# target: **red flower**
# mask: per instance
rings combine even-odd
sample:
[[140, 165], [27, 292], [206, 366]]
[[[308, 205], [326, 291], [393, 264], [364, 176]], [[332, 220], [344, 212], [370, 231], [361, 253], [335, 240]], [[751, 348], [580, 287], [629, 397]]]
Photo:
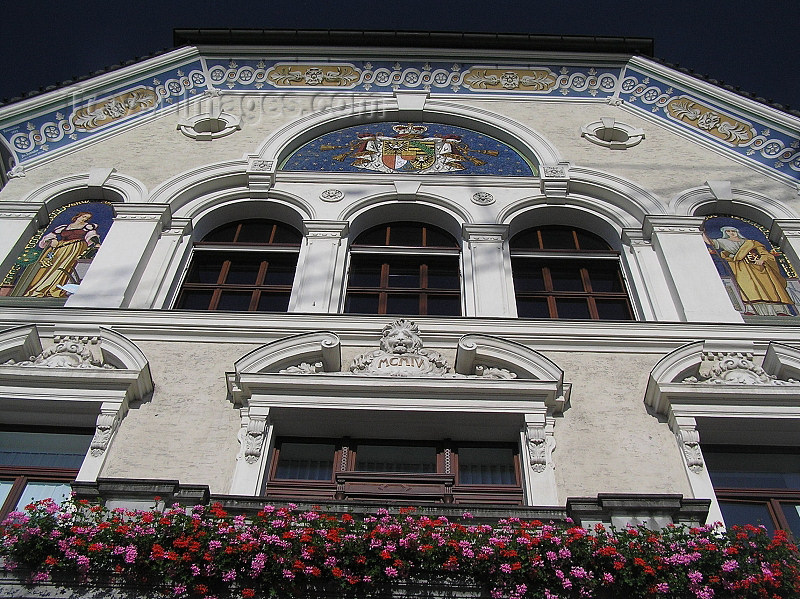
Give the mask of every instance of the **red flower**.
[[199, 584], [194, 587], [196, 593], [200, 594], [201, 595], [205, 595], [209, 592], [207, 591], [209, 590], [207, 586], [202, 584]]
[[242, 596], [249, 599], [255, 596], [255, 590], [251, 588], [246, 588], [242, 590]]

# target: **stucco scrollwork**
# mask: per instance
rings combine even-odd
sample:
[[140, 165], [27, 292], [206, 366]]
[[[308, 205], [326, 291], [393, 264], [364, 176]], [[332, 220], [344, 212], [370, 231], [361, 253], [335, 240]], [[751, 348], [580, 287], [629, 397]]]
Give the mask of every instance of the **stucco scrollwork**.
[[475, 366], [475, 375], [485, 377], [483, 378], [502, 379], [513, 379], [517, 378], [517, 374], [512, 372], [509, 370], [504, 368], [494, 367], [479, 364]]
[[307, 362], [303, 362], [296, 365], [288, 367], [279, 371], [280, 374], [315, 374], [324, 372], [323, 362], [316, 362], [312, 364]]
[[682, 382], [687, 383], [701, 383], [725, 385], [770, 385], [774, 386], [789, 385], [800, 385], [800, 381], [792, 379], [782, 380], [773, 375], [768, 374], [764, 369], [754, 364], [752, 353], [742, 352], [703, 352], [702, 361], [715, 364], [711, 368], [705, 371], [701, 369], [696, 376], [687, 377]]
[[95, 337], [61, 336], [54, 336], [55, 345], [45, 349], [37, 356], [31, 356], [29, 360], [19, 361], [9, 360], [3, 365], [10, 365], [22, 367], [66, 368], [97, 369], [115, 369], [113, 365], [104, 363], [102, 359], [95, 358], [90, 350], [89, 345], [99, 344], [99, 338]]

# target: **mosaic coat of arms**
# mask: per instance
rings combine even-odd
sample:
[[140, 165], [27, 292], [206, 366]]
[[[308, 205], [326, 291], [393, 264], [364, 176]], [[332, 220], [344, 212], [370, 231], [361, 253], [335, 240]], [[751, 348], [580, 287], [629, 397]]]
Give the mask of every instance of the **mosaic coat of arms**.
[[350, 127], [325, 134], [295, 151], [282, 166], [282, 170], [317, 170], [346, 172], [369, 171], [383, 173], [445, 174], [452, 173], [521, 176], [536, 176], [536, 168], [515, 149], [500, 141], [483, 134], [459, 127], [437, 124], [401, 123], [375, 123], [371, 125]]

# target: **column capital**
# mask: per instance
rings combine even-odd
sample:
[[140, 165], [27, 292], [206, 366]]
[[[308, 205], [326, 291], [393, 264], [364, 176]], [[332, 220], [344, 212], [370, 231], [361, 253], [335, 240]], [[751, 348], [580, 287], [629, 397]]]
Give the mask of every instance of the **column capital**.
[[167, 204], [135, 203], [124, 203], [122, 204], [114, 204], [115, 220], [147, 221], [154, 222], [161, 222], [165, 228], [169, 226], [169, 222], [171, 217], [171, 206]]
[[303, 220], [304, 236], [311, 238], [329, 238], [340, 239], [346, 236], [349, 230], [349, 223], [346, 221], [320, 220]]
[[652, 237], [653, 233], [695, 233], [701, 235], [701, 226], [704, 221], [704, 217], [700, 217], [668, 215], [649, 215], [645, 217], [643, 228], [644, 238], [648, 240]]
[[462, 236], [468, 243], [481, 242], [501, 242], [508, 237], [509, 229], [509, 225], [499, 224], [464, 224], [462, 227]]

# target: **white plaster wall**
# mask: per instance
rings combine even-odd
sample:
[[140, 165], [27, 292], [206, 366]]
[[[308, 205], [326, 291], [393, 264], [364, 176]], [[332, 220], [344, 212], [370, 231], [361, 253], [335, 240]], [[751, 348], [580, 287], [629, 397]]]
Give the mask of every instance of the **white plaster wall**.
[[123, 421], [111, 446], [101, 477], [177, 479], [184, 484], [208, 484], [212, 493], [225, 493], [229, 490], [239, 446], [236, 435], [241, 425], [239, 412], [228, 399], [224, 372], [233, 370], [233, 362], [256, 347], [248, 345], [211, 343], [177, 343], [137, 342], [149, 361], [155, 388], [152, 400], [133, 405]]
[[[732, 159], [725, 157], [632, 112], [623, 108], [601, 103], [574, 101], [568, 102], [467, 100], [465, 104], [507, 116], [539, 132], [557, 147], [563, 159], [577, 165], [593, 168], [618, 175], [637, 183], [654, 193], [666, 203], [686, 189], [703, 185], [706, 180], [731, 180], [733, 187], [753, 190], [788, 203], [796, 209], [800, 208], [800, 198], [796, 189], [760, 173]], [[581, 137], [580, 128], [603, 117], [610, 117], [645, 131], [646, 138], [635, 147], [624, 150], [612, 150], [596, 145]]]
[[649, 373], [660, 356], [648, 354], [572, 353], [548, 352], [547, 356], [563, 369], [565, 381], [572, 383], [570, 406], [555, 422], [554, 434], [557, 446], [553, 455], [559, 502], [563, 504], [567, 497], [594, 496], [600, 493], [681, 493], [688, 498], [692, 496], [675, 439], [666, 422], [648, 414], [643, 401]]

